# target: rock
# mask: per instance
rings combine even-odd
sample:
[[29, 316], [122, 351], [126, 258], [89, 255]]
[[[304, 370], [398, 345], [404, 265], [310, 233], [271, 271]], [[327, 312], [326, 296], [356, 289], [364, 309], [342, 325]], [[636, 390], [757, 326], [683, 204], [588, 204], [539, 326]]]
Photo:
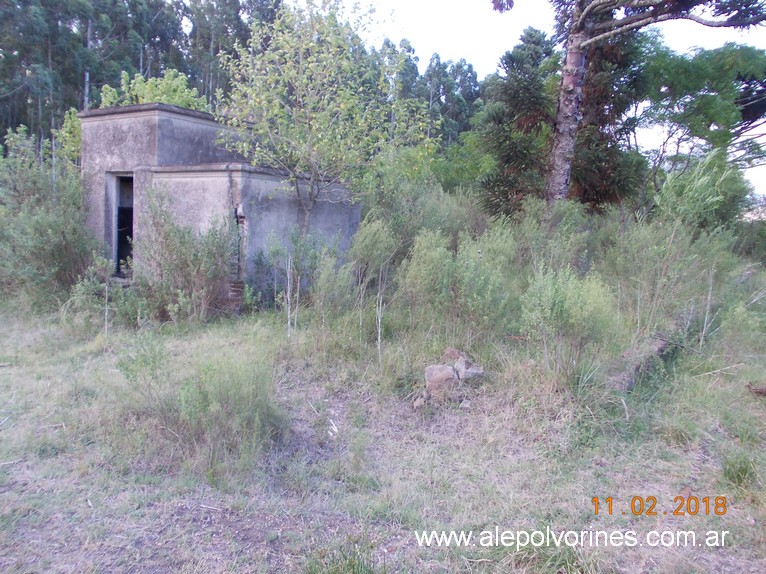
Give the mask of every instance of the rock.
[[435, 402], [443, 402], [447, 397], [450, 392], [454, 390], [459, 381], [458, 374], [454, 367], [447, 365], [430, 365], [425, 368], [426, 390], [427, 395]]
[[[476, 378], [484, 375], [484, 369], [471, 361], [465, 353], [449, 346], [442, 355], [443, 360], [454, 364], [440, 364], [430, 365], [425, 368], [425, 390], [414, 399], [413, 406], [418, 411], [429, 401], [436, 403], [442, 403], [448, 400], [458, 401], [462, 398], [456, 391], [458, 386], [465, 380]], [[470, 408], [470, 401], [464, 400], [461, 404], [461, 408]]]
[[473, 363], [465, 357], [459, 357], [455, 363], [455, 370], [457, 373], [459, 380], [462, 381], [483, 376], [484, 372], [483, 367], [480, 366]]

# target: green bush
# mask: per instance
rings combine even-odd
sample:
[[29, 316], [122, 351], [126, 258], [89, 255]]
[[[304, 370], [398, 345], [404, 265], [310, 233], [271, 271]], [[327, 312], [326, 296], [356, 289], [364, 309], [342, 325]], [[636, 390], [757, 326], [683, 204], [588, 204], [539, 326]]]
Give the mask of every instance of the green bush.
[[94, 254], [90, 265], [71, 288], [67, 302], [63, 305], [60, 311], [61, 318], [73, 325], [80, 325], [87, 333], [102, 328], [107, 329], [114, 323], [122, 326], [139, 327], [146, 321], [153, 318], [154, 308], [151, 301], [146, 298], [137, 285], [127, 285], [111, 280], [115, 265], [108, 259]]
[[190, 109], [202, 111], [210, 111], [205, 99], [199, 96], [197, 89], [188, 87], [188, 79], [184, 74], [172, 69], [166, 69], [160, 77], [145, 79], [141, 74], [137, 74], [131, 79], [128, 73], [123, 71], [121, 75], [121, 84], [119, 90], [107, 85], [103, 86], [101, 92], [101, 108], [156, 102], [170, 104]]
[[583, 261], [589, 257], [588, 242], [593, 226], [593, 216], [588, 215], [584, 206], [576, 202], [558, 202], [549, 207], [543, 200], [528, 196], [523, 202], [521, 212], [514, 222], [514, 234], [516, 241], [516, 266], [523, 269], [541, 264], [555, 270], [570, 267], [580, 269]]
[[598, 267], [603, 277], [615, 287], [620, 319], [633, 330], [636, 340], [660, 331], [666, 334], [688, 330], [698, 321], [704, 321], [704, 315], [713, 312], [722, 304], [727, 292], [723, 289], [730, 274], [739, 264], [731, 251], [733, 240], [729, 232], [700, 233], [678, 221], [667, 221], [662, 217], [647, 223], [631, 225], [606, 248]]
[[516, 243], [512, 226], [505, 223], [494, 227], [475, 240], [464, 239], [460, 245], [455, 264], [455, 271], [459, 294], [457, 312], [471, 323], [491, 333], [502, 334], [517, 331], [520, 327], [521, 295], [525, 287], [525, 279], [515, 264]]
[[595, 272], [579, 279], [570, 269], [553, 271], [544, 267], [536, 272], [529, 287], [522, 297], [522, 319], [525, 331], [531, 339], [541, 344], [546, 365], [557, 374], [569, 378], [575, 373], [586, 350], [595, 355], [599, 351], [607, 350], [609, 345], [618, 340], [619, 326], [616, 320], [616, 303], [613, 295], [601, 278]]
[[466, 192], [445, 193], [433, 174], [431, 168], [431, 157], [427, 151], [417, 148], [406, 150], [398, 150], [381, 155], [363, 183], [366, 205], [371, 219], [384, 222], [399, 242], [399, 247], [394, 262], [399, 263], [412, 248], [416, 237], [421, 230], [439, 231], [447, 237], [451, 248], [456, 249], [460, 235], [466, 232], [473, 236], [482, 232], [487, 224], [487, 218], [479, 209], [474, 198]]
[[37, 306], [47, 307], [57, 305], [87, 267], [96, 243], [86, 226], [86, 200], [79, 173], [63, 160], [56, 162], [46, 141], [41, 150], [36, 149], [35, 140], [27, 135], [26, 128], [22, 127], [15, 132], [9, 132], [5, 139], [7, 154], [4, 158], [0, 148], [0, 289], [6, 293], [26, 293]]
[[735, 226], [735, 230], [737, 238], [736, 248], [736, 252], [741, 255], [748, 257], [766, 266], [766, 220], [751, 219], [746, 221], [739, 221]]
[[148, 303], [148, 309], [154, 317], [178, 320], [205, 320], [212, 314], [224, 312], [226, 305], [226, 289], [231, 273], [231, 267], [238, 243], [236, 228], [231, 220], [211, 221], [206, 232], [198, 232], [190, 227], [181, 225], [168, 207], [168, 199], [162, 191], [152, 190], [147, 193], [149, 216], [135, 247], [135, 252], [139, 257], [139, 263], [134, 270], [135, 285], [139, 293]]
[[337, 257], [325, 250], [322, 254], [319, 261], [311, 293], [314, 306], [319, 315], [322, 327], [327, 327], [331, 317], [338, 317], [352, 309], [355, 300], [353, 271], [351, 264], [339, 265]]
[[455, 263], [453, 254], [448, 248], [448, 239], [443, 235], [435, 231], [425, 230], [417, 235], [410, 257], [401, 267], [401, 286], [410, 307], [410, 318], [427, 317], [439, 324], [443, 324], [451, 314], [453, 295]]
[[725, 155], [722, 151], [716, 150], [694, 164], [688, 171], [671, 173], [663, 186], [656, 195], [655, 200], [661, 211], [672, 218], [678, 218], [692, 228], [711, 230], [732, 225], [742, 214], [748, 206], [752, 187], [745, 178], [741, 170], [728, 164]]
[[246, 361], [238, 363], [227, 361], [213, 361], [202, 366], [196, 374], [183, 380], [178, 389], [179, 416], [177, 421], [178, 435], [183, 437], [187, 445], [203, 445], [211, 464], [224, 461], [229, 455], [255, 454], [269, 444], [282, 440], [285, 429], [284, 416], [274, 402], [274, 391], [270, 366]]

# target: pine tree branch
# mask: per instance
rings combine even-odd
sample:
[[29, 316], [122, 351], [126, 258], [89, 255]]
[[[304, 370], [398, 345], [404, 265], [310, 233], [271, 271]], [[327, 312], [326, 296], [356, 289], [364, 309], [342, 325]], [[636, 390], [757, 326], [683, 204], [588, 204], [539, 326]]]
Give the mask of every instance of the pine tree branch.
[[655, 15], [638, 19], [631, 18], [629, 22], [628, 19], [618, 22], [612, 22], [610, 26], [600, 26], [596, 29], [608, 30], [604, 32], [596, 35], [581, 43], [580, 47], [585, 48], [591, 45], [626, 32], [644, 27], [652, 24], [679, 18], [673, 14], [663, 14], [659, 16]]

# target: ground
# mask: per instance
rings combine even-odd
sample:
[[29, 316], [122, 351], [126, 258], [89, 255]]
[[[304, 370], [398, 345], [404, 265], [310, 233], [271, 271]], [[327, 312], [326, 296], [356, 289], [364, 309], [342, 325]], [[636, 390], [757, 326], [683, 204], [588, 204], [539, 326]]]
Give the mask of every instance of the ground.
[[[758, 383], [764, 357], [728, 356], [721, 348], [715, 357], [681, 356], [684, 376], [669, 371], [629, 393], [609, 393], [592, 403], [550, 386], [522, 343], [512, 342], [488, 356], [473, 357], [488, 367], [484, 380], [465, 386], [461, 400], [415, 411], [410, 400], [421, 381], [383, 382], [376, 361], [340, 361], [299, 338], [288, 342], [277, 319], [253, 316], [201, 327], [160, 329], [171, 371], [182, 372], [201, 358], [255, 356], [272, 367], [276, 399], [286, 419], [286, 435], [251, 458], [228, 459], [225, 469], [179, 452], [163, 423], [131, 405], [119, 362], [137, 335], [129, 329], [105, 333], [73, 327], [58, 315], [40, 317], [4, 310], [0, 319], [0, 566], [2, 572], [364, 572], [363, 562], [382, 572], [565, 572], [758, 573], [766, 571], [765, 496], [758, 472], [738, 479], [726, 444], [746, 452], [762, 452], [764, 400], [749, 393], [745, 382]], [[418, 545], [413, 532], [436, 530], [495, 531], [507, 530], [635, 531], [640, 541], [648, 531], [729, 531], [723, 547], [562, 547], [426, 548]], [[708, 514], [673, 516], [675, 496], [726, 497], [726, 515], [716, 517], [712, 501]], [[630, 507], [633, 497], [656, 497], [658, 514], [635, 516]], [[701, 416], [711, 403], [695, 399], [707, 393], [727, 408]], [[606, 497], [613, 498], [613, 515], [605, 515]], [[600, 497], [601, 513], [596, 517], [592, 498]]]

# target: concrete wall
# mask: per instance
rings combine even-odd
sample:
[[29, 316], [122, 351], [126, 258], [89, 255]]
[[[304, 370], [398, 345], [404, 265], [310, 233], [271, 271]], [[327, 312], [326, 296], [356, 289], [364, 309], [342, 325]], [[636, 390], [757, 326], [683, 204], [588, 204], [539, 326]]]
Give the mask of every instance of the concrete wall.
[[[141, 227], [146, 215], [146, 190], [151, 187], [161, 190], [171, 198], [171, 207], [180, 222], [204, 232], [212, 222], [217, 222], [226, 217], [234, 217], [237, 208], [241, 208], [240, 224], [242, 256], [242, 278], [263, 292], [267, 290], [264, 266], [258, 263], [263, 262], [270, 237], [274, 237], [289, 251], [292, 235], [298, 231], [303, 221], [303, 211], [291, 185], [274, 171], [241, 164], [206, 164], [192, 167], [155, 167], [138, 170], [134, 183], [134, 202], [136, 217], [133, 230], [137, 240], [141, 234]], [[313, 211], [309, 231], [319, 245], [326, 245], [336, 249], [341, 253], [347, 250], [360, 222], [361, 207], [350, 203], [347, 189], [342, 186], [335, 186], [322, 193]]]
[[[218, 142], [221, 127], [210, 115], [161, 104], [147, 104], [89, 111], [79, 114], [82, 121], [82, 168], [85, 184], [90, 191], [91, 208], [88, 225], [107, 245], [116, 261], [117, 245], [116, 217], [120, 194], [120, 178], [133, 177], [133, 240], [139, 240], [146, 223], [148, 189], [157, 188], [168, 194], [171, 209], [181, 223], [203, 232], [212, 221], [227, 217], [234, 219], [238, 206], [242, 214], [242, 278], [258, 286], [264, 271], [258, 262], [271, 234], [275, 235], [285, 247], [289, 246], [290, 237], [303, 221], [303, 211], [293, 189], [277, 171], [248, 165], [238, 155], [223, 148]], [[314, 209], [309, 231], [318, 241], [345, 251], [359, 224], [360, 208], [349, 203], [349, 191], [343, 186], [334, 186], [322, 195]], [[140, 253], [134, 253], [134, 259], [140, 259]]]
[[242, 162], [242, 157], [222, 148], [217, 142], [220, 126], [211, 115], [164, 104], [143, 104], [139, 105], [85, 111], [79, 114], [82, 127], [82, 149], [81, 160], [84, 183], [90, 191], [90, 207], [88, 225], [98, 238], [104, 241], [114, 258], [116, 254], [116, 232], [114, 225], [118, 203], [118, 178], [132, 176], [137, 169], [143, 167], [178, 165], [190, 166], [217, 161]]

